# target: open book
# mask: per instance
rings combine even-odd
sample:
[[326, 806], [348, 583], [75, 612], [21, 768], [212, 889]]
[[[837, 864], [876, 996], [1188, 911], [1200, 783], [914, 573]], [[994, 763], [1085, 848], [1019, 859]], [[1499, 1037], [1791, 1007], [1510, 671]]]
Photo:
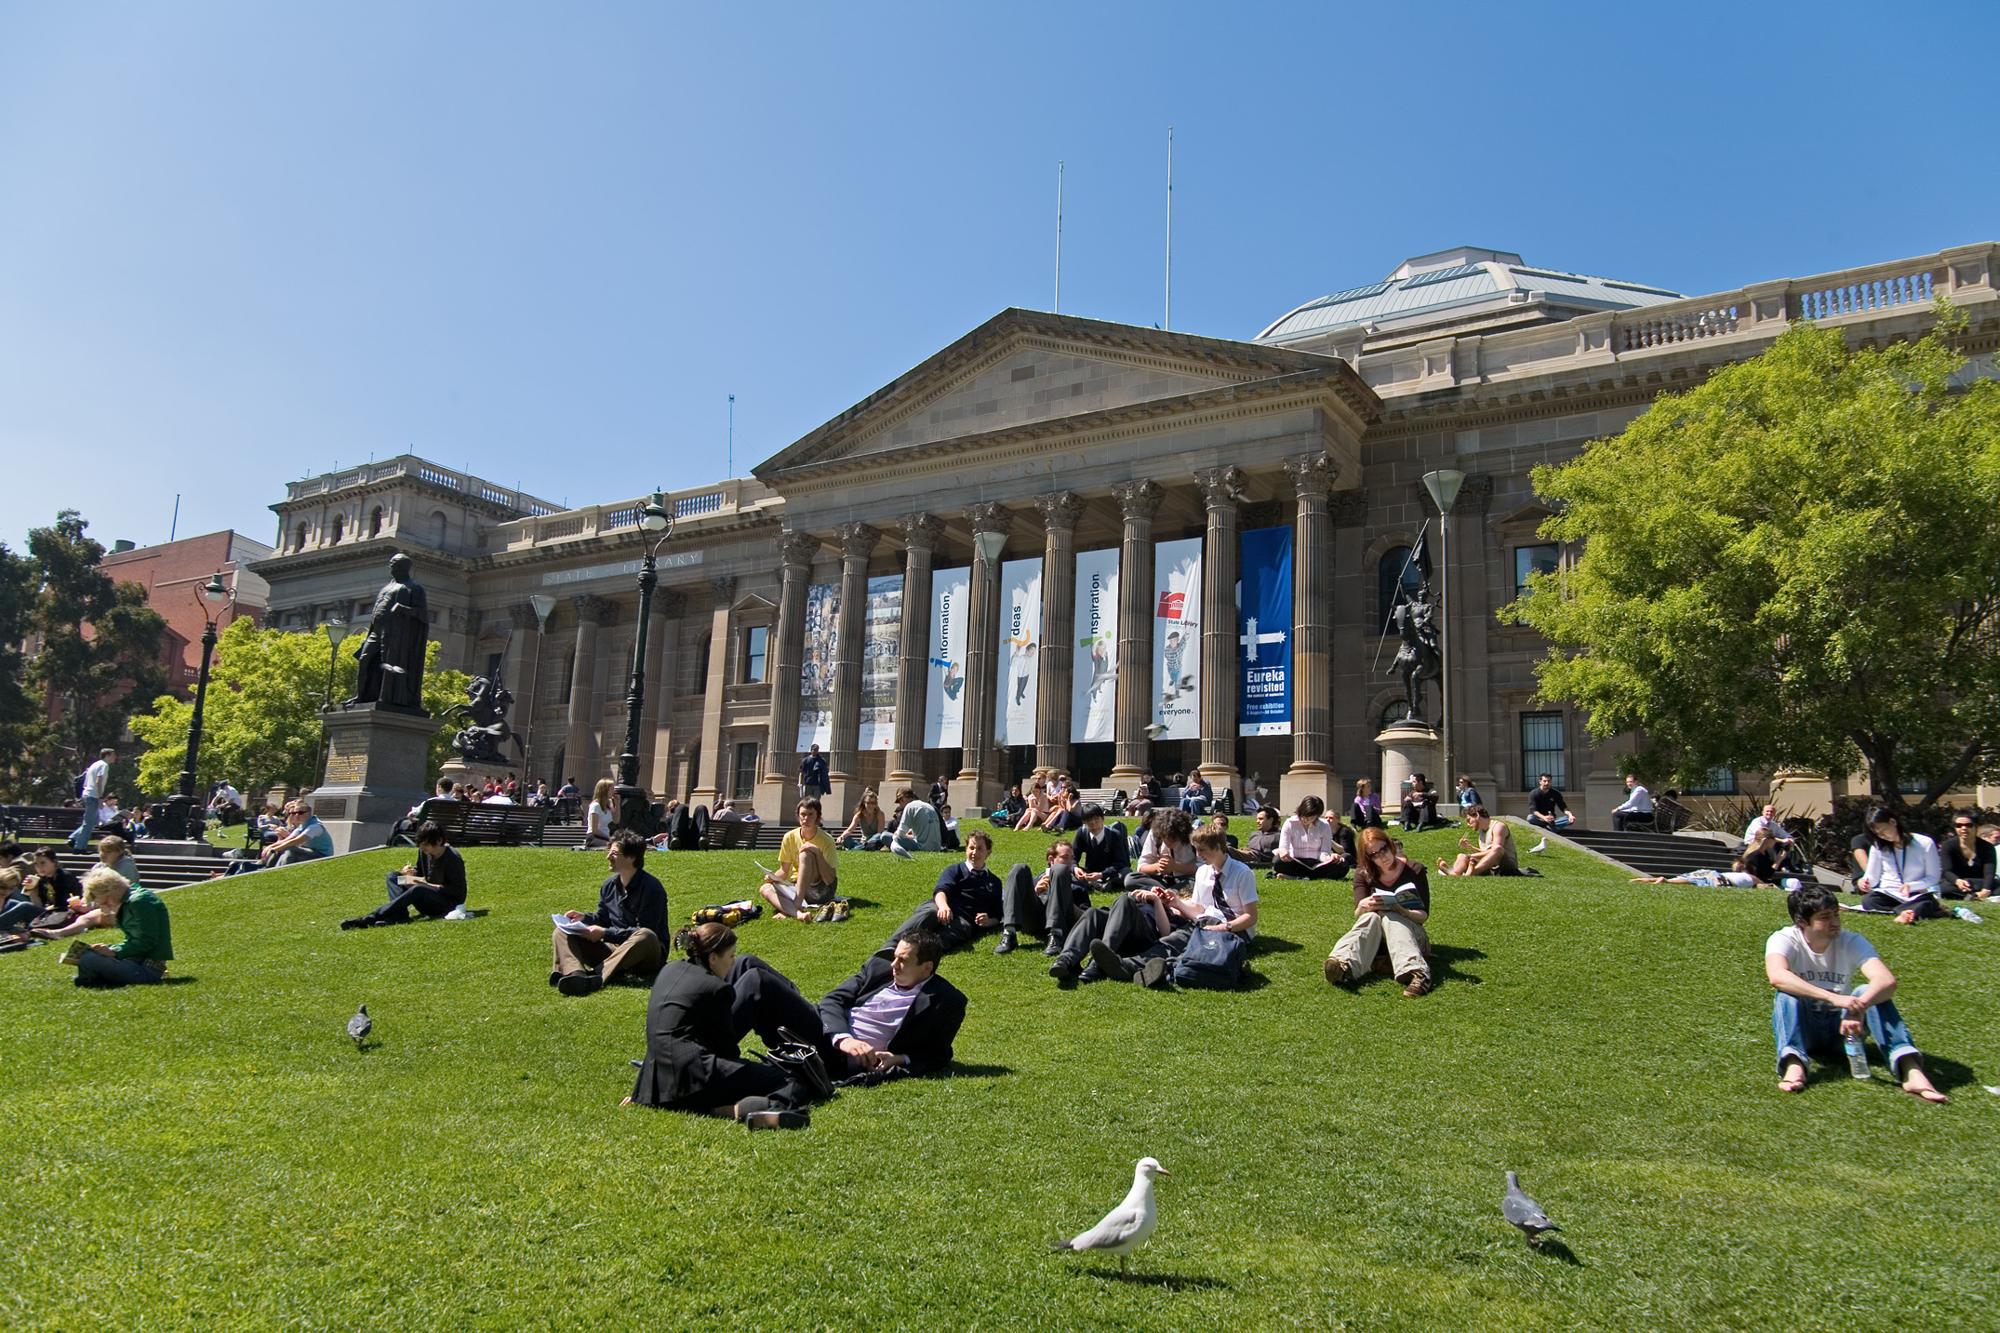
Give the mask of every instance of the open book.
[[1423, 901], [1414, 886], [1405, 884], [1391, 889], [1378, 889], [1370, 896], [1377, 902], [1385, 907], [1401, 910], [1424, 910]]
[[552, 920], [556, 928], [567, 934], [580, 934], [588, 931], [592, 928], [588, 923], [581, 921], [574, 921], [559, 913], [552, 913]]

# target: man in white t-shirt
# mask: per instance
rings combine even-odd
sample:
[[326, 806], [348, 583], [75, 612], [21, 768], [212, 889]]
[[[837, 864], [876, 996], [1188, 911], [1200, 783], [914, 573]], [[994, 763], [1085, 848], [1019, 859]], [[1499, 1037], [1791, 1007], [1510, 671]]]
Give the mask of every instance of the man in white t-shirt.
[[[1788, 895], [1787, 908], [1794, 924], [1771, 934], [1765, 948], [1766, 976], [1775, 989], [1773, 1024], [1781, 1091], [1797, 1093], [1806, 1086], [1808, 1058], [1839, 1059], [1844, 1039], [1867, 1031], [1905, 1091], [1928, 1102], [1942, 1103], [1949, 1099], [1932, 1085], [1922, 1068], [1922, 1058], [1890, 996], [1898, 984], [1867, 938], [1842, 928], [1838, 898], [1822, 885], [1808, 884]], [[1865, 980], [1858, 986], [1853, 979], [1857, 972]]]
[[1250, 940], [1255, 937], [1259, 908], [1255, 872], [1247, 864], [1231, 857], [1225, 833], [1207, 826], [1196, 831], [1190, 840], [1200, 863], [1194, 878], [1191, 897], [1181, 898], [1169, 889], [1135, 891], [1126, 897], [1150, 906], [1159, 939], [1134, 957], [1121, 957], [1107, 937], [1091, 941], [1090, 955], [1098, 970], [1111, 980], [1140, 981], [1151, 988], [1165, 985], [1174, 960], [1185, 950], [1195, 930], [1229, 931]]
[[88, 767], [84, 775], [81, 792], [82, 815], [78, 826], [69, 839], [72, 850], [85, 852], [100, 822], [100, 806], [109, 789], [108, 767], [117, 757], [114, 749], [107, 747], [100, 750], [99, 758]]

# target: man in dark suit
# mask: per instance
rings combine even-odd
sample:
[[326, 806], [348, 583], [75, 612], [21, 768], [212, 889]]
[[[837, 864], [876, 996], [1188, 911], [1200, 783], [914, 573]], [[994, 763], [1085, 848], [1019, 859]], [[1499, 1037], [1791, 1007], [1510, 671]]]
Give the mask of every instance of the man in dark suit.
[[954, 1041], [966, 1013], [966, 996], [936, 972], [944, 943], [934, 931], [919, 928], [899, 937], [893, 951], [872, 955], [860, 970], [821, 1000], [819, 1010], [829, 1075], [836, 1080], [874, 1071], [900, 1069], [919, 1076], [946, 1068], [952, 1058]]
[[1120, 823], [1107, 825], [1105, 811], [1099, 803], [1091, 802], [1083, 805], [1078, 813], [1083, 823], [1072, 842], [1078, 882], [1089, 891], [1116, 893], [1122, 890], [1124, 878], [1131, 868], [1130, 848], [1125, 829]]
[[605, 853], [613, 873], [601, 884], [599, 905], [594, 912], [568, 911], [565, 918], [583, 929], [557, 928], [552, 932], [553, 966], [549, 981], [565, 995], [587, 995], [625, 973], [652, 980], [666, 961], [663, 940], [667, 933], [668, 899], [662, 883], [644, 869], [646, 841], [628, 830], [615, 835]]

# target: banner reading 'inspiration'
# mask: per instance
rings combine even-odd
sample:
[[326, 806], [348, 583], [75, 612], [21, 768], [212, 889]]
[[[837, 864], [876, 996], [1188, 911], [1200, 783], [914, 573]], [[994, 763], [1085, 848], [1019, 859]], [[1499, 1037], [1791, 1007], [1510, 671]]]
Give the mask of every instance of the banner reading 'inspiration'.
[[1117, 548], [1079, 552], [1076, 557], [1075, 619], [1077, 644], [1072, 675], [1072, 740], [1076, 742], [1105, 742], [1114, 740], [1120, 553]]

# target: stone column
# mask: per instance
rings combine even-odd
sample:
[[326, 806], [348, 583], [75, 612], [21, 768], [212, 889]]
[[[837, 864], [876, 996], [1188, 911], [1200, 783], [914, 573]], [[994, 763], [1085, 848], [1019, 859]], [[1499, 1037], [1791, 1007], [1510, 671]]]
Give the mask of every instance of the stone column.
[[587, 791], [598, 778], [611, 775], [604, 771], [594, 722], [600, 707], [595, 687], [599, 630], [616, 616], [616, 603], [594, 595], [578, 595], [571, 598], [577, 617], [575, 648], [568, 704], [564, 767], [567, 775], [576, 775], [580, 787]]
[[678, 621], [686, 609], [686, 594], [663, 590], [655, 595], [647, 647], [647, 675], [642, 713], [639, 783], [657, 798], [665, 793], [664, 755], [668, 752], [667, 731], [661, 719], [671, 717], [670, 695], [678, 638]]
[[1322, 563], [1317, 567], [1332, 589], [1327, 652], [1330, 698], [1337, 702], [1329, 717], [1332, 750], [1330, 786], [1344, 801], [1352, 778], [1370, 776], [1377, 766], [1374, 743], [1380, 722], [1367, 711], [1376, 683], [1367, 674], [1381, 634], [1375, 603], [1374, 570], [1363, 568], [1369, 498], [1363, 490], [1345, 490], [1334, 495], [1329, 502], [1332, 553], [1331, 566]]
[[797, 732], [800, 711], [804, 621], [811, 564], [821, 545], [820, 539], [808, 533], [794, 532], [786, 534], [780, 542], [781, 582], [776, 631], [773, 637], [770, 707], [763, 773], [757, 804], [760, 816], [788, 823], [797, 798]]
[[905, 561], [894, 730], [882, 803], [888, 809], [894, 790], [907, 785], [922, 793], [928, 788], [923, 775], [924, 729], [928, 706], [930, 617], [934, 549], [943, 531], [943, 522], [929, 514], [910, 514], [900, 521], [905, 547]]
[[966, 512], [973, 532], [973, 557], [970, 575], [961, 767], [952, 787], [953, 812], [961, 816], [980, 816], [994, 804], [998, 795], [998, 766], [994, 748], [1001, 551], [1013, 515], [1001, 504], [986, 502], [970, 506]]
[[1122, 483], [1113, 489], [1124, 516], [1120, 566], [1118, 648], [1115, 711], [1115, 764], [1106, 782], [1131, 790], [1150, 765], [1150, 711], [1153, 690], [1152, 655], [1154, 557], [1152, 524], [1165, 493], [1149, 479]]
[[848, 523], [839, 528], [842, 567], [837, 618], [829, 767], [830, 807], [825, 811], [828, 821], [851, 814], [861, 789], [858, 741], [862, 668], [861, 663], [866, 624], [866, 602], [869, 561], [881, 532], [865, 523]]
[[1042, 579], [1042, 627], [1037, 682], [1036, 765], [1069, 772], [1072, 764], [1072, 676], [1075, 647], [1075, 526], [1086, 504], [1076, 493], [1064, 491], [1038, 497], [1034, 502], [1044, 519], [1045, 537]]
[[1237, 780], [1238, 686], [1238, 621], [1235, 595], [1240, 555], [1239, 504], [1246, 478], [1242, 470], [1233, 466], [1198, 471], [1196, 477], [1203, 493], [1206, 515], [1201, 596], [1200, 771], [1218, 793], [1233, 790]]
[[1329, 573], [1332, 554], [1329, 489], [1337, 473], [1336, 465], [1322, 452], [1285, 459], [1285, 467], [1296, 498], [1293, 562], [1292, 699], [1293, 760], [1280, 782], [1280, 805], [1290, 811], [1307, 795], [1317, 795], [1332, 809], [1339, 810], [1342, 794], [1332, 765], [1331, 724], [1332, 689], [1330, 668], [1332, 589]]
[[[727, 670], [730, 642], [732, 608], [736, 579], [732, 576], [717, 576], [710, 579], [712, 600], [711, 622], [698, 778], [690, 801], [713, 808], [728, 782], [730, 756], [725, 754], [723, 727], [726, 706]], [[794, 719], [796, 715], [796, 666], [794, 670]]]

